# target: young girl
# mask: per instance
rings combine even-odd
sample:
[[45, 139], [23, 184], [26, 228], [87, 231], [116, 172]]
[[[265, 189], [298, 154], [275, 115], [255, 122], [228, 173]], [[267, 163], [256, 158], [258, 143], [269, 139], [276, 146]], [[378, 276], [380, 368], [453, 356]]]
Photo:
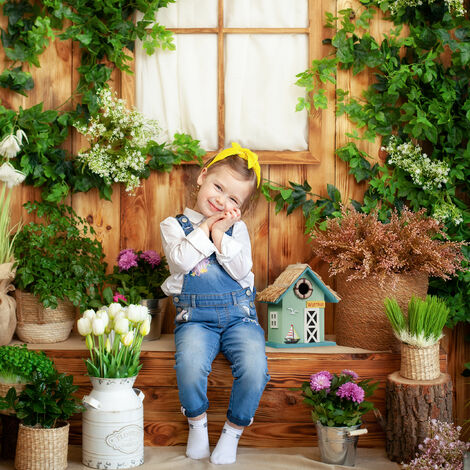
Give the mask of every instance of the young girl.
[[246, 225], [240, 219], [260, 184], [260, 168], [256, 154], [233, 143], [231, 148], [224, 150], [206, 164], [198, 176], [197, 183], [199, 188], [194, 209], [185, 208], [184, 214], [167, 218], [161, 223], [162, 243], [171, 274], [162, 285], [163, 291], [173, 298], [176, 309], [175, 329], [176, 359], [175, 366], [182, 412], [188, 418], [189, 428], [186, 455], [194, 460], [210, 456], [206, 411], [209, 405], [207, 397], [207, 379], [213, 361], [220, 350], [230, 362], [234, 379], [225, 426], [210, 459], [215, 464], [235, 463], [238, 441], [245, 426], [251, 424], [262, 393], [269, 378], [267, 369], [264, 332], [258, 323], [254, 302], [255, 294], [250, 241]]

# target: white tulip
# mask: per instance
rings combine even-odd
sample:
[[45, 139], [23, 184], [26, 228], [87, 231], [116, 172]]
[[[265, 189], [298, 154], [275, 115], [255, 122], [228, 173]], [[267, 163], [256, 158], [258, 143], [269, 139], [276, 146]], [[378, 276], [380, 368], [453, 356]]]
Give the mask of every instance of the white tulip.
[[127, 318], [131, 321], [136, 322], [134, 323], [143, 322], [147, 317], [148, 313], [148, 309], [146, 306], [131, 304], [133, 305], [129, 305], [127, 313]]
[[18, 153], [21, 149], [18, 140], [17, 136], [10, 134], [3, 139], [0, 143], [0, 155], [7, 158], [15, 158]]
[[134, 340], [134, 332], [132, 331], [130, 331], [121, 337], [121, 341], [124, 346], [130, 346]]
[[96, 314], [96, 318], [102, 319], [104, 323], [105, 329], [109, 322], [109, 317], [106, 311], [102, 310], [99, 310]]
[[128, 333], [129, 329], [129, 320], [126, 318], [121, 318], [115, 319], [114, 328], [114, 329], [117, 333], [122, 335]]
[[111, 353], [112, 347], [111, 348], [111, 343], [109, 337], [108, 337], [105, 344], [106, 351], [109, 353]]
[[85, 311], [82, 316], [83, 318], [87, 318], [91, 321], [90, 322], [94, 319], [96, 315], [94, 310], [93, 309], [89, 309]]
[[79, 334], [83, 336], [86, 336], [92, 333], [92, 326], [91, 322], [88, 318], [84, 317], [81, 317], [77, 322], [77, 326]]
[[18, 129], [16, 133], [16, 137], [18, 144], [20, 144], [21, 146], [23, 138], [28, 142], [28, 139], [26, 134], [22, 129]]
[[109, 306], [108, 310], [108, 314], [110, 318], [114, 318], [116, 314], [117, 314], [122, 310], [122, 306], [118, 303], [111, 303]]
[[104, 321], [102, 319], [98, 318], [94, 318], [92, 321], [92, 326], [93, 334], [96, 336], [100, 336], [104, 333], [105, 327]]
[[22, 183], [25, 179], [26, 176], [20, 171], [16, 170], [9, 162], [4, 162], [0, 167], [0, 181], [6, 183], [7, 187], [11, 188], [17, 185]]
[[140, 327], [140, 333], [142, 336], [146, 336], [149, 333], [150, 329], [150, 322], [149, 318], [146, 318]]

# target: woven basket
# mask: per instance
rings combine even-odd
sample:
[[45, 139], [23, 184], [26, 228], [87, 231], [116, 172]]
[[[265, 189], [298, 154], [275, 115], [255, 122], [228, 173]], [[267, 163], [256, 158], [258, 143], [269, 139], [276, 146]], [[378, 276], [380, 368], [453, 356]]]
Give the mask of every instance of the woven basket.
[[18, 433], [18, 437], [15, 460], [15, 469], [20, 470], [62, 470], [67, 468], [68, 438], [70, 425], [68, 423], [62, 427], [47, 429], [31, 427], [20, 424]]
[[409, 300], [413, 295], [422, 298], [426, 297], [428, 285], [428, 277], [424, 274], [415, 275], [397, 274], [388, 276], [382, 286], [375, 277], [345, 281], [351, 273], [344, 273], [337, 276], [337, 284], [336, 291], [342, 300], [336, 305], [335, 324], [336, 341], [338, 345], [363, 348], [376, 351], [391, 350], [399, 353], [400, 344], [394, 335], [388, 319], [385, 313], [384, 300], [388, 297], [396, 299], [402, 310], [406, 313]]
[[[19, 384], [15, 383], [10, 384], [0, 383], [0, 397], [5, 397], [10, 388], [14, 387], [16, 390], [17, 395], [18, 395], [25, 389], [26, 385], [27, 384]], [[7, 409], [0, 410], [0, 414], [10, 415], [10, 414], [14, 413], [14, 409], [9, 408]]]
[[400, 375], [403, 377], [414, 380], [433, 380], [439, 377], [440, 373], [439, 352], [439, 342], [429, 347], [418, 347], [403, 343], [401, 343], [401, 362]]
[[27, 343], [54, 343], [64, 341], [68, 338], [74, 325], [76, 313], [75, 308], [71, 302], [62, 300], [58, 300], [58, 306], [56, 309], [44, 308], [35, 295], [18, 290], [16, 290], [15, 295], [17, 302], [17, 324], [16, 333], [19, 339]]

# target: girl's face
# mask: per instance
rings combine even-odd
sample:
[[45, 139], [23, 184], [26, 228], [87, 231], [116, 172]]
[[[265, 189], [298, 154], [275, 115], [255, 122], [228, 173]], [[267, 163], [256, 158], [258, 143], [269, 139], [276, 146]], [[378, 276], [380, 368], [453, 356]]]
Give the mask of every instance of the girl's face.
[[200, 187], [194, 209], [207, 217], [236, 208], [241, 209], [244, 203], [251, 194], [253, 187], [253, 183], [247, 180], [243, 180], [239, 174], [227, 166], [219, 166], [208, 172], [207, 168], [203, 168], [196, 182]]

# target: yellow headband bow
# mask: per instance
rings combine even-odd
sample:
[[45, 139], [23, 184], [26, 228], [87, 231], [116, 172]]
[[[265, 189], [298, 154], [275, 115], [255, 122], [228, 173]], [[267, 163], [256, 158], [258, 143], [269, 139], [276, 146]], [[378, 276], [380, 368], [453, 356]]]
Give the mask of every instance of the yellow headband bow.
[[223, 150], [208, 164], [206, 168], [208, 168], [214, 163], [218, 161], [222, 160], [231, 155], [236, 155], [243, 159], [247, 160], [248, 164], [248, 169], [253, 169], [257, 177], [257, 187], [259, 187], [260, 181], [260, 166], [258, 162], [258, 158], [257, 154], [253, 152], [248, 149], [243, 148], [237, 143], [233, 142], [232, 147]]

